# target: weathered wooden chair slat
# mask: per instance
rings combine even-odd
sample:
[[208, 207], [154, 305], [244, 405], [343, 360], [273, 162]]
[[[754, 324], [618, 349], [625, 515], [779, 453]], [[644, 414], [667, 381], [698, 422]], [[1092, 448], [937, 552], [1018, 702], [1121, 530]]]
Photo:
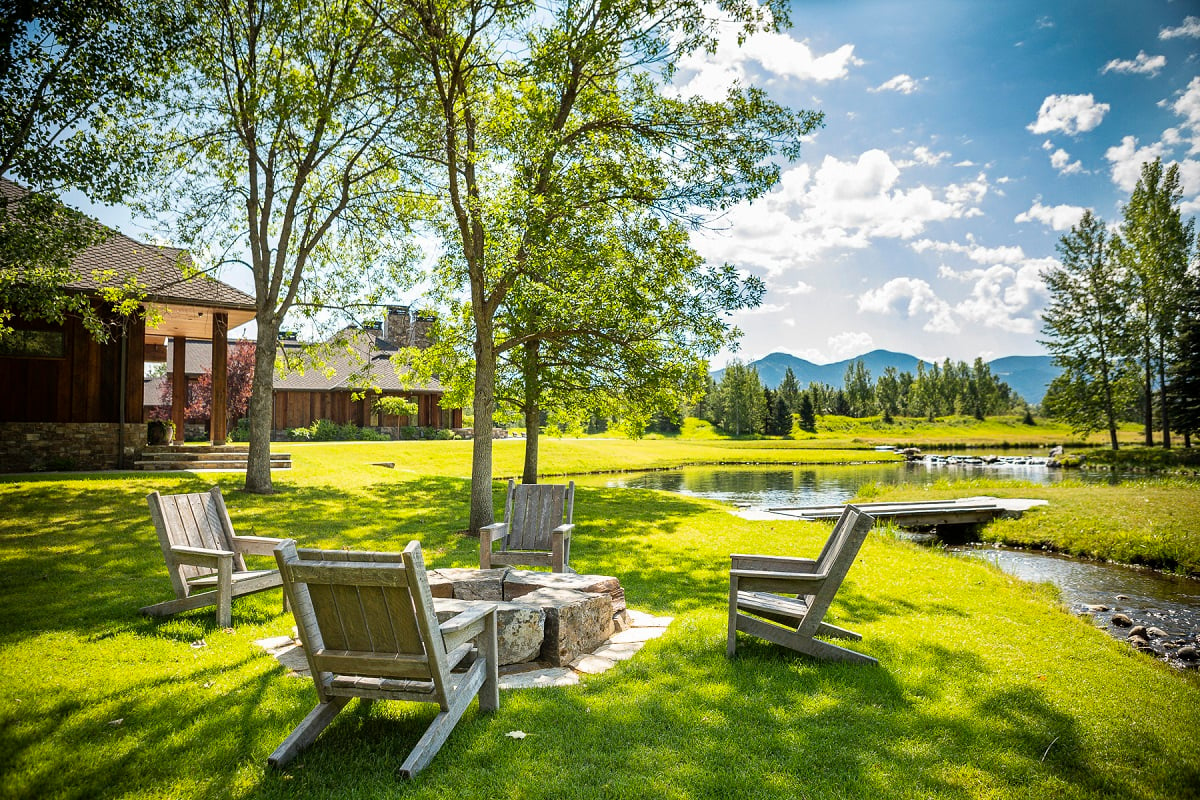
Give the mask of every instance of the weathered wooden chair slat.
[[[510, 479], [506, 498], [504, 521], [484, 527], [480, 533], [480, 567], [489, 570], [494, 564], [550, 567], [553, 572], [571, 571], [569, 564], [571, 536], [573, 528], [574, 481], [566, 485], [550, 484], [517, 484]], [[495, 542], [501, 543], [498, 550], [492, 549]]]
[[[280, 540], [273, 538], [235, 535], [219, 487], [213, 487], [209, 492], [173, 495], [149, 494], [147, 502], [177, 599], [143, 607], [142, 613], [153, 616], [163, 616], [211, 605], [217, 606], [217, 622], [223, 627], [231, 626], [231, 602], [233, 598], [281, 586], [279, 570], [248, 570], [243, 554], [269, 555]], [[196, 589], [216, 589], [197, 593]]]
[[318, 704], [268, 759], [272, 766], [283, 767], [315, 739], [350, 698], [436, 703], [441, 709], [400, 768], [401, 774], [410, 778], [432, 760], [475, 695], [483, 712], [499, 706], [496, 610], [495, 604], [481, 604], [439, 625], [420, 547], [414, 540], [401, 553], [301, 550], [290, 539], [277, 546], [275, 553], [317, 691]]
[[822, 621], [826, 613], [873, 524], [872, 516], [852, 506], [847, 505], [816, 560], [783, 557], [734, 554], [731, 558], [727, 655], [735, 655], [738, 631], [751, 634], [818, 658], [856, 663], [877, 664], [877, 659], [813, 638], [823, 636], [858, 640], [861, 635]]

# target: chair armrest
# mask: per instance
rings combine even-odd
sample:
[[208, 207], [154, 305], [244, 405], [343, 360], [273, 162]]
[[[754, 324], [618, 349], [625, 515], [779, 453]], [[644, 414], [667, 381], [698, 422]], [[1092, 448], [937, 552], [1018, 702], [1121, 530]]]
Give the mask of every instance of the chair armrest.
[[253, 555], [261, 555], [272, 556], [275, 548], [284, 540], [276, 538], [256, 536], [242, 536], [234, 534], [231, 539], [237, 551]]
[[817, 563], [814, 559], [794, 557], [733, 554], [731, 558], [732, 569], [781, 571], [800, 573], [813, 573]]
[[551, 530], [551, 535], [562, 535], [565, 537], [569, 537], [573, 531], [575, 525], [572, 523], [565, 523]]
[[508, 524], [504, 522], [498, 522], [480, 528], [480, 541], [484, 544], [489, 544], [503, 538], [508, 535]]
[[487, 617], [496, 613], [497, 606], [491, 603], [477, 605], [458, 614], [439, 625], [446, 649], [450, 651], [463, 642], [476, 636], [484, 629], [484, 622]]
[[730, 584], [738, 591], [765, 591], [775, 593], [806, 594], [811, 593], [828, 579], [827, 573], [807, 574], [761, 570], [730, 570]]
[[185, 546], [171, 546], [170, 551], [173, 559], [178, 563], [194, 566], [217, 568], [222, 559], [231, 559], [236, 555], [233, 551], [229, 551]]

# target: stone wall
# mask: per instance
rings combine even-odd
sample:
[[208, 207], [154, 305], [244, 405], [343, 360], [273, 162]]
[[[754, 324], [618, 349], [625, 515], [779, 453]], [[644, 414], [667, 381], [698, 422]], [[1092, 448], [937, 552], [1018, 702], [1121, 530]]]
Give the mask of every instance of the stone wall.
[[[118, 467], [118, 436], [120, 425], [116, 423], [60, 423], [0, 422], [0, 472], [13, 472], [114, 469]], [[131, 468], [137, 455], [147, 444], [147, 425], [143, 423], [125, 423], [125, 443], [126, 467]]]

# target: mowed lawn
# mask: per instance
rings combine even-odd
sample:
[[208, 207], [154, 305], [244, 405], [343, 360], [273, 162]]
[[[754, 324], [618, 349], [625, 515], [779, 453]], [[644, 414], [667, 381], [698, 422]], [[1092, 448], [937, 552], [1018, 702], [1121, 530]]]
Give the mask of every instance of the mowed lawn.
[[[1050, 589], [1023, 584], [986, 565], [871, 534], [831, 610], [831, 620], [863, 633], [859, 649], [881, 660], [878, 668], [822, 664], [757, 640], [742, 638], [736, 660], [725, 659], [728, 556], [732, 551], [815, 556], [830, 529], [817, 523], [741, 521], [720, 504], [646, 491], [579, 488], [572, 562], [578, 570], [619, 576], [632, 608], [676, 617], [667, 634], [625, 663], [570, 688], [502, 692], [500, 711], [485, 717], [472, 706], [432, 765], [412, 782], [399, 781], [395, 770], [434, 714], [432, 706], [386, 703], [350, 708], [284, 773], [267, 769], [266, 758], [316, 702], [311, 683], [294, 678], [251, 642], [292, 631], [277, 590], [234, 601], [232, 632], [217, 629], [211, 608], [160, 620], [143, 619], [137, 608], [172, 596], [144, 498], [148, 492], [198, 491], [220, 484], [239, 533], [295, 538], [305, 545], [396, 550], [419, 538], [432, 567], [474, 565], [478, 544], [466, 535], [470, 444], [462, 441], [290, 446], [297, 467], [275, 476], [276, 495], [242, 494], [240, 477], [141, 473], [17, 477], [0, 481], [0, 797], [289, 798], [901, 798], [924, 797], [1182, 798], [1200, 796], [1200, 680], [1140, 655], [1060, 608]], [[564, 473], [716, 461], [822, 461], [810, 449], [653, 441], [545, 439], [542, 471]], [[1054, 532], [1079, 522], [1071, 486], [1045, 491], [1050, 503], [1022, 523]], [[521, 442], [497, 442], [496, 476], [519, 474]], [[1191, 498], [1182, 485], [1155, 499]], [[825, 458], [856, 460], [868, 453], [848, 451]], [[1194, 516], [1179, 525], [1200, 531]]]

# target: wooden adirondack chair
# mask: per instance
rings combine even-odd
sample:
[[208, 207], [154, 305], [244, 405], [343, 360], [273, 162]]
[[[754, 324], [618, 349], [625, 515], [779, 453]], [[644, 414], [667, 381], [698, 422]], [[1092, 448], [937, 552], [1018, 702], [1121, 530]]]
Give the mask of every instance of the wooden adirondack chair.
[[[512, 565], [547, 566], [554, 572], [571, 572], [569, 565], [571, 536], [574, 527], [573, 523], [574, 481], [567, 485], [545, 484], [516, 484], [510, 479], [508, 483], [504, 520], [484, 527], [480, 532], [480, 569], [490, 569], [493, 564]], [[493, 543], [500, 541], [500, 550], [493, 550]]]
[[[482, 711], [496, 710], [499, 701], [496, 605], [482, 602], [441, 624], [437, 622], [420, 544], [414, 540], [400, 553], [298, 550], [293, 540], [285, 540], [275, 552], [320, 702], [268, 759], [271, 766], [282, 768], [315, 739], [351, 698], [416, 701], [437, 704], [441, 709], [400, 768], [403, 777], [412, 777], [432, 760], [476, 694]], [[478, 647], [469, 640], [479, 636]]]
[[740, 630], [820, 659], [877, 665], [877, 659], [813, 638], [821, 636], [859, 640], [861, 635], [824, 622], [824, 616], [874, 522], [871, 516], [852, 506], [847, 506], [836, 524], [820, 555], [815, 561], [811, 559], [734, 554], [731, 558], [727, 655], [732, 658], [736, 649], [736, 633]]
[[219, 487], [213, 487], [209, 492], [194, 494], [164, 495], [154, 492], [146, 497], [177, 599], [141, 608], [143, 615], [162, 616], [211, 605], [217, 605], [217, 622], [222, 627], [231, 627], [231, 600], [236, 597], [281, 586], [281, 579], [278, 570], [248, 570], [245, 563], [244, 554], [271, 556], [280, 539], [235, 534]]

